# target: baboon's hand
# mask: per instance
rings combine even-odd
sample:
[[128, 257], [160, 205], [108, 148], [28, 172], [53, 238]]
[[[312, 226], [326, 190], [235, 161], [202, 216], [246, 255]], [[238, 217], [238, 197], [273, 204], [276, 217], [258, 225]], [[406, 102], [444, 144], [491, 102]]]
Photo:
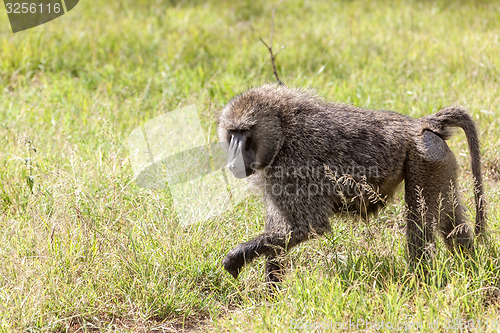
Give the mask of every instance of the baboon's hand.
[[240, 244], [234, 248], [227, 254], [222, 263], [225, 269], [236, 279], [238, 276], [241, 269], [245, 263], [244, 256], [244, 249], [242, 244]]

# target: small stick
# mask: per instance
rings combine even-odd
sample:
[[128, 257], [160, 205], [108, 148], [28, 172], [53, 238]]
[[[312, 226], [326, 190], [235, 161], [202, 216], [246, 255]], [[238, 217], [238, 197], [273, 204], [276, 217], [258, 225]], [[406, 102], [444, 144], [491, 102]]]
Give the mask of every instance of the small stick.
[[274, 75], [279, 85], [284, 85], [283, 83], [280, 79], [276, 69], [275, 60], [277, 56], [285, 47], [285, 45], [281, 46], [281, 47], [276, 54], [274, 53], [272, 48], [273, 44], [274, 26], [274, 22], [275, 14], [277, 7], [284, 1], [282, 0], [273, 8], [271, 22], [270, 38], [270, 42], [269, 45], [264, 41], [262, 37], [259, 37], [260, 40], [265, 46], [268, 50], [269, 51]]

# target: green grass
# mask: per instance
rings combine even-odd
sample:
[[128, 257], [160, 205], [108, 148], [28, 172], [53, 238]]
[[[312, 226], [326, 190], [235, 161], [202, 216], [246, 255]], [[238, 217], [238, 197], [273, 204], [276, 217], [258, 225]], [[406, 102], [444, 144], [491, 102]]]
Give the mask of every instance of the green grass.
[[[287, 273], [280, 294], [269, 300], [263, 281], [263, 260], [248, 266], [237, 281], [221, 268], [221, 260], [231, 247], [259, 233], [263, 227], [263, 206], [257, 197], [212, 220], [183, 227], [177, 225], [170, 193], [143, 189], [135, 185], [126, 140], [132, 130], [154, 116], [195, 103], [207, 132], [215, 134], [215, 114], [237, 92], [274, 80], [268, 54], [258, 37], [268, 38], [272, 4], [267, 2], [83, 1], [67, 15], [42, 26], [12, 35], [5, 12], [0, 9], [0, 331], [63, 331], [67, 330], [138, 331], [145, 330], [286, 331], [298, 327], [320, 330], [344, 323], [422, 323], [424, 331], [434, 331], [429, 324], [438, 323], [442, 331], [460, 321], [498, 320], [500, 309], [500, 266], [498, 260], [500, 205], [500, 5], [493, 1], [346, 1], [332, 2], [285, 1], [278, 9], [275, 24], [274, 46], [287, 45], [277, 58], [279, 74], [286, 85], [312, 87], [328, 99], [371, 108], [390, 109], [416, 117], [429, 114], [448, 104], [466, 105], [479, 126], [489, 218], [491, 246], [480, 246], [477, 259], [450, 257], [441, 244], [427, 280], [417, 278], [408, 268], [405, 252], [402, 194], [378, 218], [366, 223], [338, 217], [332, 218], [333, 233], [295, 248], [286, 260]], [[464, 135], [460, 132], [449, 142], [460, 164], [460, 186], [471, 222], [475, 214], [469, 157]], [[366, 326], [347, 326], [352, 331], [364, 331]]]

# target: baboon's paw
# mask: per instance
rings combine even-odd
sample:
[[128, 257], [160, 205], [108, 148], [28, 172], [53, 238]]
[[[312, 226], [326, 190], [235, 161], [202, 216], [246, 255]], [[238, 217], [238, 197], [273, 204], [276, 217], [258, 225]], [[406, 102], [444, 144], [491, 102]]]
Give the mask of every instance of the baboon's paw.
[[236, 279], [238, 276], [240, 271], [244, 264], [244, 253], [243, 248], [240, 244], [231, 250], [226, 256], [223, 260], [222, 263], [225, 269]]

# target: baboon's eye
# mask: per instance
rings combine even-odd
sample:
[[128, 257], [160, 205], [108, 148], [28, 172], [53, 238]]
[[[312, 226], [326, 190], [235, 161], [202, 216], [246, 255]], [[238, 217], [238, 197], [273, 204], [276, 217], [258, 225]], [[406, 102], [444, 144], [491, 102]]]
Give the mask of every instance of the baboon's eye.
[[244, 149], [248, 151], [249, 150], [251, 149], [253, 142], [252, 138], [249, 134], [248, 136], [246, 136], [245, 148]]
[[232, 130], [228, 131], [228, 142], [232, 142], [230, 141], [232, 140], [234, 135], [244, 139], [244, 145], [243, 149], [247, 150], [251, 148], [252, 142], [250, 130], [243, 129], [240, 129], [236, 130]]

